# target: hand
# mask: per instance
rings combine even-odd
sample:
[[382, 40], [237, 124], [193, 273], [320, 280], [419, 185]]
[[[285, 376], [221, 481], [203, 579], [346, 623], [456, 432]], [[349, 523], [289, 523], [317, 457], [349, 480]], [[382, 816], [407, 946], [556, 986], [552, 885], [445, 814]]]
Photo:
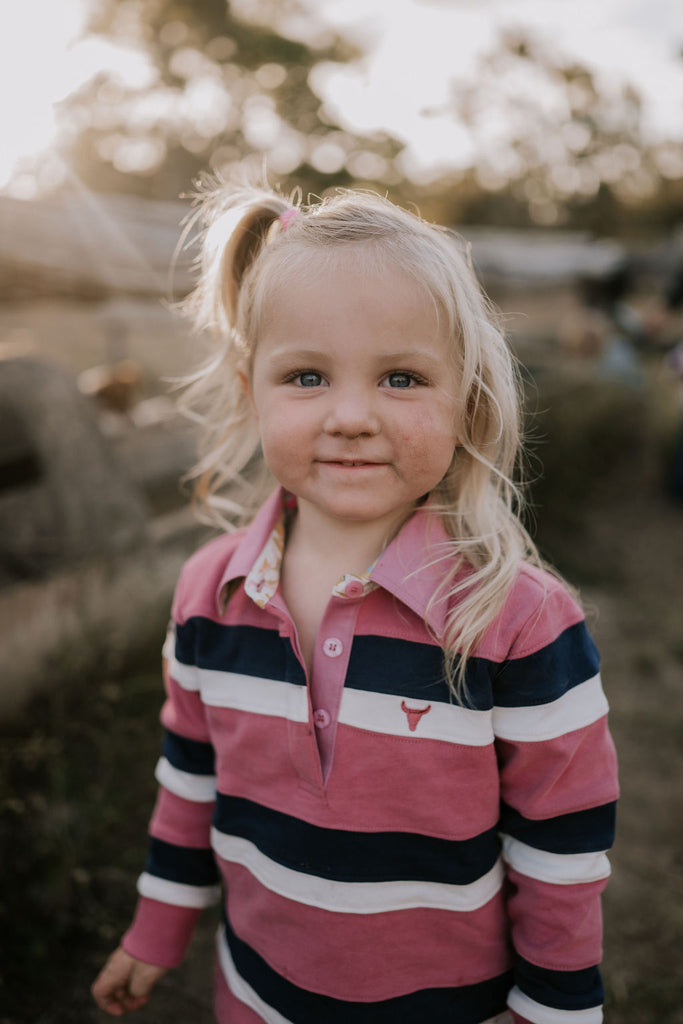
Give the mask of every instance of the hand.
[[111, 956], [92, 985], [91, 992], [98, 1006], [107, 1013], [114, 1016], [120, 1016], [128, 1012], [138, 1010], [147, 1003], [149, 994], [156, 983], [166, 972], [166, 968], [148, 964], [136, 959], [119, 947]]

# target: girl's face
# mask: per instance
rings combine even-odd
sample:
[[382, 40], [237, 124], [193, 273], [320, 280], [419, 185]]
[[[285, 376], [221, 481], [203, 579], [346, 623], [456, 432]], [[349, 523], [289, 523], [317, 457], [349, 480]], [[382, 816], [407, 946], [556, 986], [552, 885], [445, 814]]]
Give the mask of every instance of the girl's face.
[[311, 259], [300, 279], [290, 274], [280, 281], [267, 303], [249, 380], [245, 382], [258, 423], [265, 460], [277, 480], [298, 498], [301, 521], [313, 515], [331, 524], [393, 531], [410, 515], [419, 499], [436, 486], [448, 470], [457, 440], [455, 406], [456, 381], [448, 351], [448, 340], [427, 293], [411, 277], [396, 269], [368, 270], [354, 246], [332, 262]]

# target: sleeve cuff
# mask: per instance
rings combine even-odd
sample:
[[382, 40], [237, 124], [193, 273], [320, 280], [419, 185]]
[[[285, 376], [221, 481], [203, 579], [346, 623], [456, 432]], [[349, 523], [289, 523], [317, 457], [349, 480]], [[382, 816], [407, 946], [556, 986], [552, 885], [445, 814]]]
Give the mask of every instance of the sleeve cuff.
[[142, 896], [138, 902], [133, 922], [123, 938], [121, 944], [125, 951], [135, 958], [147, 963], [166, 968], [176, 967], [182, 962], [201, 911], [201, 909], [173, 906]]

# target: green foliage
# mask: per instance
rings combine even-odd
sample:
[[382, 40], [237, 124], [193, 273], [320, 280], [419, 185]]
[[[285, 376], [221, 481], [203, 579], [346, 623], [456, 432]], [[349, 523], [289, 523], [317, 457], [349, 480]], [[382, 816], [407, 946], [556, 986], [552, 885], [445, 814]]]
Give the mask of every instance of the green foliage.
[[[151, 81], [138, 89], [125, 88], [116, 80], [100, 76], [64, 104], [69, 122], [78, 126], [64, 153], [81, 182], [97, 191], [129, 191], [156, 198], [174, 199], [188, 191], [197, 175], [209, 167], [228, 176], [249, 163], [259, 168], [266, 161], [272, 177], [287, 187], [296, 185], [318, 194], [351, 178], [343, 169], [348, 156], [370, 152], [383, 168], [401, 150], [399, 143], [384, 137], [372, 141], [357, 138], [334, 123], [308, 82], [311, 70], [321, 61], [344, 62], [357, 55], [355, 49], [340, 37], [318, 30], [309, 12], [308, 19], [314, 38], [307, 42], [287, 34], [291, 19], [303, 13], [296, 0], [279, 5], [262, 0], [241, 6], [221, 0], [122, 0], [100, 0], [89, 29], [144, 51], [149, 61]], [[319, 145], [331, 139], [339, 155], [319, 156]]]
[[64, 157], [78, 179], [96, 192], [128, 191], [158, 199], [173, 199], [189, 191], [197, 174], [210, 168], [227, 176], [268, 165], [271, 180], [288, 190], [296, 186], [319, 196], [332, 187], [355, 185], [374, 187], [401, 202], [417, 205], [428, 219], [452, 225], [474, 223], [518, 227], [572, 227], [614, 237], [651, 235], [665, 231], [683, 214], [683, 144], [676, 139], [653, 141], [644, 133], [642, 97], [629, 81], [615, 87], [604, 83], [590, 66], [540, 44], [524, 31], [502, 32], [469, 78], [453, 77], [450, 101], [436, 113], [449, 113], [466, 134], [473, 154], [471, 166], [449, 171], [425, 184], [407, 181], [399, 158], [404, 144], [381, 131], [368, 138], [341, 126], [315, 91], [313, 71], [326, 62], [346, 63], [359, 57], [358, 47], [322, 26], [314, 6], [286, 0], [98, 0], [89, 29], [136, 48], [148, 58], [151, 80], [137, 88], [125, 88], [117, 78], [101, 75], [64, 103]]
[[679, 140], [650, 140], [643, 127], [643, 98], [630, 82], [608, 88], [593, 69], [539, 43], [522, 31], [501, 33], [491, 49], [481, 57], [475, 76], [453, 80], [449, 109], [454, 119], [467, 130], [475, 154], [472, 166], [459, 173], [449, 173], [432, 185], [431, 191], [439, 210], [434, 219], [451, 224], [475, 223], [502, 226], [569, 226], [603, 235], [655, 235], [670, 228], [683, 212], [683, 143]]

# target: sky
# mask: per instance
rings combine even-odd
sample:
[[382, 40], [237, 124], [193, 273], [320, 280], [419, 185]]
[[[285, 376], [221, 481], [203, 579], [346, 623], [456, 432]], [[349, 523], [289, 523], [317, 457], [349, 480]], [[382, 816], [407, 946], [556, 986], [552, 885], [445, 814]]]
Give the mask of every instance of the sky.
[[465, 135], [450, 116], [426, 116], [425, 112], [446, 105], [451, 80], [474, 76], [480, 54], [493, 46], [501, 29], [523, 28], [552, 52], [578, 58], [596, 72], [607, 89], [616, 88], [627, 79], [639, 89], [645, 102], [645, 126], [653, 137], [683, 138], [683, 12], [679, 0], [393, 0], [389, 5], [377, 0], [319, 0], [317, 6], [335, 26], [371, 41], [368, 55], [358, 67], [343, 68], [329, 75], [324, 88], [333, 108], [351, 127], [368, 130], [383, 127], [408, 143], [414, 168], [428, 168], [460, 152], [468, 145]]
[[[367, 53], [356, 66], [319, 69], [313, 82], [344, 127], [363, 132], [385, 130], [407, 143], [405, 165], [416, 177], [469, 158], [467, 137], [450, 115], [436, 113], [446, 104], [452, 79], [473, 77], [480, 54], [492, 46], [500, 29], [523, 27], [545, 46], [590, 65], [607, 88], [616, 88], [627, 79], [637, 87], [645, 101], [645, 126], [652, 136], [683, 139], [683, 20], [679, 0], [390, 0], [302, 0], [321, 18], [360, 41]], [[144, 86], [152, 74], [143, 55], [100, 38], [80, 38], [90, 0], [24, 0], [15, 6], [0, 35], [0, 87], [2, 94], [0, 165], [0, 189], [7, 188], [20, 158], [43, 153], [55, 139], [58, 129], [54, 105], [98, 71], [112, 67], [128, 84]]]

